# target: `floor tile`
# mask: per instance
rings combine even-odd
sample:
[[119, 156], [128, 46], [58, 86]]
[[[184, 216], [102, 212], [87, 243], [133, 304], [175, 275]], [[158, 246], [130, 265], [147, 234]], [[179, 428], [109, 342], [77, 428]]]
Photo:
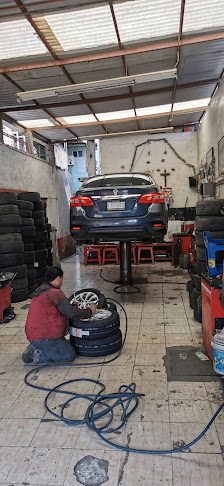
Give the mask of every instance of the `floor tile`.
[[68, 470], [72, 455], [72, 451], [68, 450], [52, 448], [51, 449], [45, 448], [29, 448], [26, 453], [17, 470], [12, 481], [15, 479], [16, 483], [20, 482], [24, 484], [48, 486], [46, 485], [59, 486], [63, 485]]
[[223, 461], [221, 455], [217, 454], [202, 454], [191, 453], [183, 455], [179, 454], [174, 454], [172, 457], [173, 481], [173, 486], [214, 486], [223, 485], [224, 472], [223, 465]]

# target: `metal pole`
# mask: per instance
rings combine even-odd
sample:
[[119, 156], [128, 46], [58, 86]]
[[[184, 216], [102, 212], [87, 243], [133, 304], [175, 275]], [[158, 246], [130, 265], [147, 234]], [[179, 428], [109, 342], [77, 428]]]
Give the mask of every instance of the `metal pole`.
[[120, 281], [121, 285], [131, 285], [133, 281], [132, 280], [132, 276], [131, 255], [131, 242], [129, 241], [120, 241]]

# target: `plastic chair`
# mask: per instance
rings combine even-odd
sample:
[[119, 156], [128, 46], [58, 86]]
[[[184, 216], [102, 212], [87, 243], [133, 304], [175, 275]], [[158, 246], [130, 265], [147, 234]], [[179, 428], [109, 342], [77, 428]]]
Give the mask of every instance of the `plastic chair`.
[[[154, 262], [153, 245], [146, 245], [140, 244], [138, 248], [137, 264], [139, 264], [140, 261], [151, 261], [153, 265], [156, 262]], [[146, 251], [147, 249], [150, 253], [150, 257], [148, 256], [142, 257], [141, 254], [142, 251]]]
[[[205, 246], [206, 259], [206, 263], [209, 275], [213, 277], [224, 274], [223, 273], [223, 269], [224, 249], [224, 239], [212, 239], [211, 240], [210, 231], [204, 231], [203, 234]], [[222, 263], [217, 263], [217, 252], [223, 252], [222, 259]]]

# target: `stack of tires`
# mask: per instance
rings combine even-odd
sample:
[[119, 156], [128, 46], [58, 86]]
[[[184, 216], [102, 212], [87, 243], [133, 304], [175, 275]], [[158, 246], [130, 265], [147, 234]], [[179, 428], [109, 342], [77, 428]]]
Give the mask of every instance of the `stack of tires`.
[[197, 261], [196, 266], [196, 273], [199, 275], [207, 271], [205, 253], [205, 247], [203, 237], [203, 231], [210, 231], [211, 237], [213, 239], [224, 239], [224, 198], [219, 200], [209, 200], [201, 201], [196, 204], [196, 230], [195, 234], [196, 252]]
[[46, 242], [47, 236], [45, 218], [46, 213], [45, 212], [44, 203], [41, 199], [39, 193], [33, 193], [32, 196], [34, 204], [32, 216], [33, 216], [35, 228], [36, 228], [36, 232], [34, 240], [35, 262], [36, 277], [35, 282], [38, 287], [44, 280], [44, 276], [46, 272], [47, 268], [47, 257], [48, 253], [46, 247]]
[[[69, 324], [70, 342], [75, 349], [77, 354], [84, 356], [94, 357], [103, 356], [118, 352], [121, 348], [122, 344], [122, 335], [120, 329], [120, 319], [114, 304], [109, 304], [108, 306], [104, 296], [98, 289], [88, 288], [79, 291], [75, 293], [75, 300], [80, 308], [85, 308], [94, 304], [98, 304], [98, 310], [96, 315], [89, 319], [82, 320], [70, 319]], [[70, 300], [71, 304], [74, 300], [74, 296], [70, 296]]]
[[34, 248], [34, 239], [36, 230], [32, 216], [33, 210], [34, 205], [32, 201], [26, 199], [25, 193], [21, 193], [17, 195], [19, 210], [20, 214], [22, 218], [22, 229], [21, 229], [24, 246], [24, 261], [27, 266], [28, 289], [30, 294], [34, 291], [37, 287], [35, 280], [37, 275], [34, 266], [35, 257]]
[[192, 276], [192, 280], [187, 283], [187, 287], [189, 294], [189, 303], [194, 312], [195, 321], [202, 322], [202, 308], [201, 285], [201, 274], [207, 273], [206, 258], [204, 241], [203, 236], [203, 231], [210, 231], [211, 239], [224, 239], [224, 198], [219, 200], [207, 200], [201, 201], [196, 204], [196, 229], [195, 233], [196, 255], [195, 275]]
[[48, 220], [47, 215], [47, 204], [48, 203], [44, 202], [44, 214], [46, 227], [47, 235], [46, 243], [46, 247], [48, 251], [47, 264], [48, 266], [52, 266], [53, 264], [52, 248], [51, 231], [52, 230], [51, 225]]
[[194, 319], [198, 322], [202, 323], [202, 307], [201, 286], [201, 276], [196, 274], [195, 274], [189, 282], [187, 282], [187, 288], [189, 295], [189, 303], [191, 308], [192, 308], [194, 315]]
[[27, 299], [29, 295], [28, 289], [27, 270], [26, 266], [24, 263], [24, 246], [21, 235], [22, 219], [19, 214], [19, 210], [16, 195], [12, 193], [2, 192], [0, 194], [0, 271], [6, 271], [15, 274], [15, 276], [11, 283], [12, 292], [11, 293], [11, 300], [13, 303], [22, 301]]
[[32, 196], [33, 193], [22, 193], [17, 194], [18, 203], [21, 217], [23, 222], [22, 229], [22, 235], [24, 246], [24, 261], [27, 266], [28, 287], [30, 295], [37, 287], [36, 282], [37, 273], [34, 267], [35, 258], [34, 243], [34, 239], [36, 232], [35, 224], [33, 217], [33, 212], [34, 204]]

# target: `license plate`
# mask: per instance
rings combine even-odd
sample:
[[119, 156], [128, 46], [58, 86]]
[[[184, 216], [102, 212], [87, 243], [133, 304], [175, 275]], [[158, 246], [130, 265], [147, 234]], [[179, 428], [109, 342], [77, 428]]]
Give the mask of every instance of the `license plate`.
[[124, 210], [125, 208], [125, 201], [111, 201], [107, 202], [107, 210]]

